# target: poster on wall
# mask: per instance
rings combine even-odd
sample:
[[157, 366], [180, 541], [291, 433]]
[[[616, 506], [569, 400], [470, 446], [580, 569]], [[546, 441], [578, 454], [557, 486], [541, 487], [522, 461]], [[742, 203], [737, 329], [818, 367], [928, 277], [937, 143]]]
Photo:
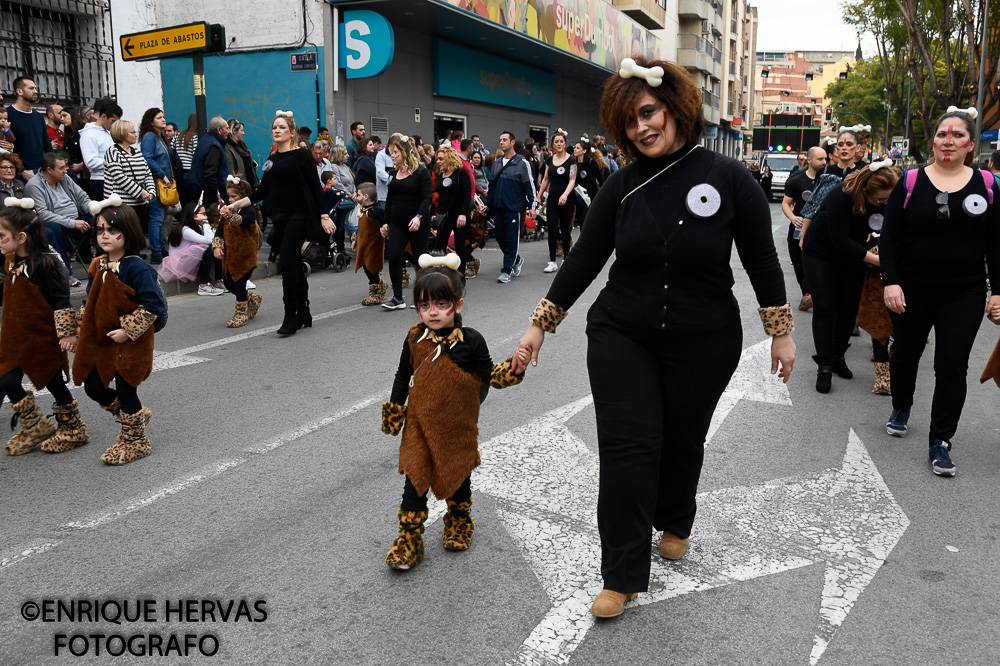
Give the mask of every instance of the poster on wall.
[[653, 58], [660, 53], [660, 39], [608, 3], [601, 0], [438, 0], [538, 40], [601, 66], [612, 71], [617, 70], [622, 59], [638, 54]]

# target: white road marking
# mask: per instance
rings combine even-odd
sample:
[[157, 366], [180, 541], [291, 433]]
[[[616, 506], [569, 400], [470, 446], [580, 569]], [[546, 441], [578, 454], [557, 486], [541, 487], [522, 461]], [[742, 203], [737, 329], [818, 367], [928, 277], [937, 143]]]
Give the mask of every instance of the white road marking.
[[35, 545], [20, 548], [13, 554], [7, 557], [0, 558], [0, 571], [10, 566], [26, 559], [36, 554], [43, 553], [56, 547], [62, 543], [58, 541], [52, 542], [45, 542]]
[[777, 379], [777, 375], [771, 375], [770, 338], [743, 350], [738, 367], [722, 396], [713, 415], [706, 439], [706, 445], [710, 442], [731, 411], [741, 399], [759, 402], [791, 406], [792, 404], [786, 384]]

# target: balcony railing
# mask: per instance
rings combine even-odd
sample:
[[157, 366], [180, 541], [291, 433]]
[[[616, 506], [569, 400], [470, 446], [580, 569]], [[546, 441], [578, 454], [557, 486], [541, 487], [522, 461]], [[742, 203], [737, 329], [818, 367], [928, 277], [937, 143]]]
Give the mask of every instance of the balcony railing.
[[733, 101], [729, 101], [727, 107], [727, 116], [732, 117], [734, 114], [734, 103]]
[[729, 63], [729, 72], [730, 74], [735, 76], [736, 72], [736, 64], [734, 60], [730, 60]]
[[731, 30], [734, 35], [736, 35], [738, 31], [737, 25], [737, 21], [735, 18], [731, 19]]
[[712, 91], [702, 88], [703, 104], [712, 108], [718, 110], [720, 104], [719, 95], [712, 92]]
[[709, 40], [696, 34], [690, 33], [678, 33], [678, 50], [682, 50], [686, 49], [699, 51], [708, 55], [717, 63], [722, 63], [722, 52]]

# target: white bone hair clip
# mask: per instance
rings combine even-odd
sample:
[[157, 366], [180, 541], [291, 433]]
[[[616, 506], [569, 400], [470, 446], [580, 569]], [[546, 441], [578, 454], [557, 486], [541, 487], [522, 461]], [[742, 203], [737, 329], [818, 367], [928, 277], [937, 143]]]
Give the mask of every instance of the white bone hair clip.
[[947, 113], [959, 112], [968, 114], [972, 119], [976, 119], [978, 116], [978, 110], [974, 107], [970, 107], [966, 109], [961, 109], [956, 106], [952, 105], [947, 108]]
[[92, 215], [96, 215], [109, 206], [115, 207], [120, 206], [124, 203], [118, 194], [112, 194], [111, 196], [101, 201], [97, 202], [92, 201], [89, 208]]
[[457, 254], [452, 253], [442, 256], [434, 256], [425, 253], [419, 256], [418, 263], [421, 268], [426, 268], [434, 266], [444, 266], [457, 271], [461, 264], [461, 260]]
[[235, 184], [239, 184], [242, 180], [237, 176], [235, 176], [231, 174], [230, 174], [228, 175], [227, 176], [227, 182]]
[[23, 198], [11, 197], [6, 197], [3, 204], [7, 207], [18, 207], [24, 209], [33, 209], [35, 205], [34, 199], [27, 197]]
[[293, 118], [293, 112], [291, 111], [276, 110], [275, 117]]
[[649, 86], [653, 87], [657, 87], [662, 84], [664, 73], [664, 69], [658, 65], [651, 68], [646, 68], [638, 65], [633, 58], [627, 58], [622, 61], [618, 74], [623, 78], [644, 78]]
[[883, 160], [878, 162], [874, 162], [869, 165], [869, 170], [874, 172], [884, 167], [890, 167], [894, 164], [892, 158], [886, 158]]

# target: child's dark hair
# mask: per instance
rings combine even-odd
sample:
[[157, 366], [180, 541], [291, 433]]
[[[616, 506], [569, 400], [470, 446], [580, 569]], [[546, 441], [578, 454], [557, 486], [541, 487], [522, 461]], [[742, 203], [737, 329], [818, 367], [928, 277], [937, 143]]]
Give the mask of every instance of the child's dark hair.
[[367, 197], [373, 203], [377, 201], [377, 187], [372, 183], [363, 183], [357, 186], [356, 191], [363, 196]]
[[241, 178], [238, 182], [233, 182], [231, 181], [227, 183], [227, 192], [230, 191], [236, 192], [240, 198], [252, 196], [252, 189], [250, 183], [246, 180]]
[[324, 171], [321, 175], [320, 179], [323, 186], [326, 187], [327, 183], [332, 179], [335, 178], [335, 173], [332, 171]]
[[219, 211], [219, 207], [216, 202], [206, 206], [206, 216], [212, 228], [215, 229], [221, 220], [221, 215]]
[[183, 240], [183, 229], [187, 227], [201, 234], [203, 230], [194, 218], [200, 206], [194, 202], [189, 202], [184, 206], [178, 219], [171, 231], [168, 238], [168, 245], [175, 247], [179, 246]]
[[[55, 254], [50, 252], [44, 224], [34, 209], [25, 209], [18, 207], [0, 207], [0, 223], [10, 231], [15, 236], [21, 233], [26, 235], [25, 247], [33, 267], [37, 263], [44, 263], [50, 267], [54, 266], [59, 257]], [[61, 261], [57, 262], [62, 265]]]
[[146, 241], [137, 215], [133, 208], [125, 204], [118, 206], [108, 206], [94, 216], [94, 228], [96, 233], [98, 219], [103, 219], [110, 228], [120, 232], [124, 239], [124, 255], [130, 255], [137, 254], [146, 247]]
[[[433, 266], [418, 270], [413, 289], [414, 303], [428, 302], [436, 300], [447, 300], [456, 304], [463, 298], [464, 289], [459, 272], [444, 266]], [[454, 320], [456, 328], [462, 326], [461, 315], [456, 311]]]

